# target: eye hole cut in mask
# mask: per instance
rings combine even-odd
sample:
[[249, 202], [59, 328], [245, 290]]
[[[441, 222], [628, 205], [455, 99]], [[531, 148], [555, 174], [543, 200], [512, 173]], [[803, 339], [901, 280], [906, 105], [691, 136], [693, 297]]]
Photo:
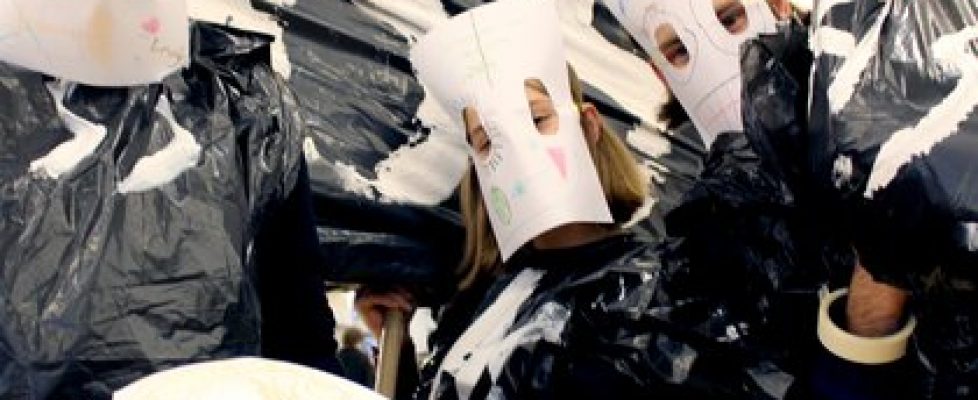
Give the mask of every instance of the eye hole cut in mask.
[[559, 129], [559, 118], [549, 92], [541, 80], [537, 78], [532, 78], [524, 80], [524, 88], [532, 120], [538, 132], [542, 135], [548, 136], [556, 134]]
[[[532, 78], [524, 80], [524, 89], [527, 99], [531, 117], [535, 127], [540, 134], [544, 137], [553, 137], [559, 129], [559, 114], [558, 114], [548, 90], [541, 80], [537, 78]], [[568, 161], [566, 152], [562, 146], [547, 146], [546, 151], [554, 165], [560, 173], [562, 177], [566, 179], [568, 175]]]
[[466, 140], [475, 155], [476, 160], [484, 163], [488, 161], [492, 152], [492, 142], [479, 115], [478, 111], [474, 107], [468, 106], [463, 108], [462, 115], [466, 133]]

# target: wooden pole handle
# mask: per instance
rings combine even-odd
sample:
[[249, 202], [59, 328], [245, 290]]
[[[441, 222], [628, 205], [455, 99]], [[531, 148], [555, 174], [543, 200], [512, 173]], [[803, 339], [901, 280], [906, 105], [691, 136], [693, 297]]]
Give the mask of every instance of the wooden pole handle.
[[376, 378], [375, 390], [382, 395], [391, 399], [395, 398], [400, 355], [405, 337], [406, 323], [404, 314], [400, 310], [390, 309], [385, 312], [383, 331], [381, 335], [381, 343]]

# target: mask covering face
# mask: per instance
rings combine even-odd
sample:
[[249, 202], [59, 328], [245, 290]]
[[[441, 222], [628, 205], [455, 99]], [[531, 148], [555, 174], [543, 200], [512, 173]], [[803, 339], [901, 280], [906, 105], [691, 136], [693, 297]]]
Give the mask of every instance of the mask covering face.
[[764, 0], [606, 0], [609, 9], [650, 56], [654, 65], [663, 75], [670, 89], [686, 110], [708, 148], [721, 132], [743, 131], [741, 111], [741, 82], [739, 48], [743, 42], [762, 33], [773, 33], [776, 29], [776, 20]]
[[67, 3], [59, 0], [0, 0], [0, 60], [29, 69], [71, 81], [98, 86], [129, 86], [157, 82], [189, 63], [189, 23], [184, 0], [73, 0]]
[[612, 218], [606, 202], [581, 128], [578, 109], [571, 98], [565, 55], [554, 0], [503, 0], [472, 9], [435, 28], [420, 40], [411, 53], [411, 60], [426, 88], [450, 114], [470, 121], [467, 138], [488, 215], [504, 262], [523, 244], [549, 229], [572, 222], [611, 222]]

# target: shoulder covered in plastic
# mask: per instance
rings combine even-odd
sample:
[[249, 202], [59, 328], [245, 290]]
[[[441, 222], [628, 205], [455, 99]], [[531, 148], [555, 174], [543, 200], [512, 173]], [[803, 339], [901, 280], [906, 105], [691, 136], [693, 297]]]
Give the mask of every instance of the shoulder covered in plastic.
[[974, 189], [978, 163], [973, 161], [978, 149], [978, 94], [978, 60], [974, 42], [978, 37], [978, 6], [974, 2], [922, 1], [891, 1], [884, 7], [861, 7], [876, 2], [856, 1], [857, 18], [864, 29], [847, 27], [848, 20], [834, 18], [837, 6], [818, 14], [824, 18], [814, 21], [817, 61], [813, 77], [811, 117], [814, 167], [822, 184], [835, 189], [835, 195], [848, 203], [859, 220], [854, 228], [861, 256], [873, 276], [894, 283], [905, 281], [908, 272], [915, 275], [930, 275], [935, 265], [973, 265], [978, 249], [973, 216], [978, 212], [978, 194]]

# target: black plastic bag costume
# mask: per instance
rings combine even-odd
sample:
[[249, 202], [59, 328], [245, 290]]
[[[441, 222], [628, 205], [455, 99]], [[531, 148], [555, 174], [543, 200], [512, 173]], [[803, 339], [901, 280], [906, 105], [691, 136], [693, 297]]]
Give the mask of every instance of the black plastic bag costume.
[[921, 364], [930, 371], [925, 395], [936, 398], [972, 398], [978, 395], [978, 250], [975, 233], [978, 220], [978, 158], [978, 4], [972, 1], [899, 1], [883, 2], [867, 0], [835, 4], [815, 14], [817, 62], [813, 76], [811, 168], [830, 201], [842, 202], [852, 223], [853, 241], [862, 263], [874, 278], [912, 291], [911, 311], [918, 319], [915, 342]]
[[[63, 96], [52, 96], [53, 79], [0, 63], [0, 260], [0, 397], [7, 399], [108, 399], [112, 391], [150, 373], [186, 363], [241, 355], [263, 355], [336, 371], [333, 321], [325, 302], [322, 281], [324, 262], [320, 257], [312, 217], [307, 178], [301, 152], [302, 125], [294, 95], [269, 66], [269, 37], [198, 24], [192, 28], [192, 65], [157, 84], [127, 88], [97, 88], [67, 83]], [[56, 161], [47, 157], [75, 140], [77, 124], [102, 127], [104, 135], [92, 152], [61, 152]], [[185, 169], [162, 169], [166, 158], [190, 154], [197, 158]], [[58, 165], [70, 165], [60, 173], [53, 172]]]
[[[521, 249], [508, 264], [507, 272], [494, 281], [484, 281], [482, 287], [463, 292], [440, 314], [442, 323], [429, 340], [434, 352], [421, 371], [421, 385], [414, 398], [427, 399], [435, 389], [435, 399], [494, 398], [647, 398], [652, 395], [667, 398], [783, 398], [793, 378], [768, 361], [748, 357], [738, 348], [743, 338], [745, 325], [712, 307], [711, 298], [689, 296], [683, 290], [694, 278], [677, 271], [677, 266], [659, 264], [662, 247], [649, 239], [631, 234], [622, 234], [574, 248], [554, 250]], [[451, 367], [438, 371], [448, 352], [470, 324], [498, 301], [508, 301], [500, 293], [529, 270], [542, 275], [511, 321], [504, 321], [505, 339], [480, 343], [481, 351], [490, 353], [492, 360], [475, 383], [459, 384]]]

